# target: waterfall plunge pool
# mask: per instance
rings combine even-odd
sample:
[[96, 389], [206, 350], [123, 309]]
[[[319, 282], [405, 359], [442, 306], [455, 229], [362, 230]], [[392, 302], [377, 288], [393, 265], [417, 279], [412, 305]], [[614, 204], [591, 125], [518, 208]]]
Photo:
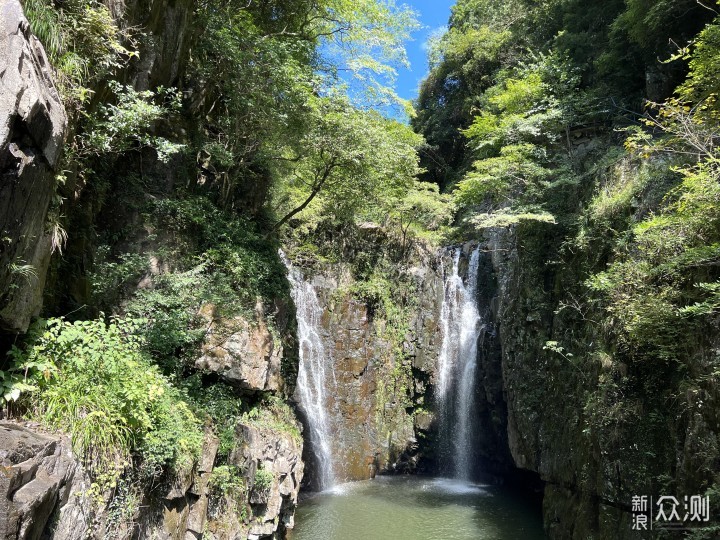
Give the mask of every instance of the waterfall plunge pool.
[[545, 538], [539, 509], [528, 501], [502, 486], [477, 485], [449, 479], [422, 477], [380, 476], [373, 480], [344, 484], [309, 497], [300, 503], [296, 513], [295, 528], [289, 535], [290, 540], [532, 540]]

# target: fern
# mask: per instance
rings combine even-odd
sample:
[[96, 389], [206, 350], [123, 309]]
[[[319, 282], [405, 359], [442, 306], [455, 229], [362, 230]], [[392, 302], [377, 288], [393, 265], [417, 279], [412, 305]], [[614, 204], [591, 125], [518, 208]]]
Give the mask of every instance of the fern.
[[52, 62], [54, 63], [59, 60], [65, 47], [65, 37], [62, 29], [60, 12], [53, 7], [51, 0], [23, 0], [23, 7], [33, 33], [39, 38]]

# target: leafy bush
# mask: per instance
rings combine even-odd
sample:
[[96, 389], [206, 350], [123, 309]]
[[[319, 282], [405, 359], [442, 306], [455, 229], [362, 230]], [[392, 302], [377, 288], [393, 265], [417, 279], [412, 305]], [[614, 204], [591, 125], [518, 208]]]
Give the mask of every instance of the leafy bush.
[[262, 466], [257, 469], [255, 474], [253, 487], [259, 492], [264, 493], [268, 492], [272, 485], [275, 477], [272, 471], [268, 470]]
[[268, 396], [261, 402], [242, 415], [241, 420], [244, 423], [260, 427], [265, 427], [277, 432], [289, 434], [299, 445], [302, 441], [302, 436], [294, 413], [288, 404], [280, 398], [276, 396]]
[[233, 496], [244, 494], [246, 487], [241, 474], [237, 466], [231, 465], [221, 465], [214, 468], [211, 474], [208, 484], [211, 490], [218, 492], [219, 494]]
[[205, 197], [192, 196], [181, 199], [165, 199], [157, 201], [152, 209], [153, 215], [159, 227], [170, 230], [177, 239], [177, 255], [179, 259], [194, 266], [201, 262], [203, 271], [211, 282], [214, 276], [222, 276], [223, 282], [216, 280], [216, 287], [229, 286], [224, 303], [228, 303], [233, 297], [253, 308], [258, 297], [269, 299], [290, 295], [284, 268], [277, 253], [277, 245], [263, 236], [255, 223], [233, 212], [220, 209]]
[[160, 161], [167, 162], [170, 156], [180, 151], [184, 146], [150, 134], [154, 123], [180, 107], [180, 94], [173, 89], [158, 88], [155, 92], [148, 90], [139, 92], [128, 86], [124, 86], [116, 81], [109, 81], [109, 87], [116, 99], [116, 103], [101, 104], [98, 110], [91, 115], [86, 115], [85, 130], [77, 139], [77, 151], [81, 156], [94, 155], [120, 154], [139, 146], [154, 147]]
[[57, 69], [60, 89], [67, 103], [81, 104], [87, 101], [92, 94], [88, 86], [105, 78], [135, 54], [132, 50], [132, 40], [130, 31], [120, 29], [116, 24], [108, 8], [99, 0], [68, 0], [56, 7], [56, 3], [51, 0], [23, 0], [23, 6], [32, 29], [44, 45], [52, 64]]
[[108, 324], [101, 320], [90, 320], [71, 323], [61, 319], [51, 319], [43, 323], [43, 330], [29, 345], [24, 353], [16, 352], [16, 359], [28, 363], [53, 366], [48, 379], [37, 374], [35, 378], [40, 389], [34, 399], [34, 415], [51, 426], [69, 433], [76, 453], [96, 477], [115, 471], [111, 476], [117, 476], [135, 451], [155, 474], [163, 467], [177, 469], [190, 465], [198, 458], [202, 443], [202, 433], [197, 419], [179, 394], [148, 360], [142, 352], [143, 343], [137, 334], [142, 321], [114, 318]]
[[192, 401], [195, 409], [207, 415], [212, 419], [220, 444], [217, 455], [218, 459], [222, 460], [228, 457], [236, 445], [235, 428], [244, 408], [245, 404], [232, 387], [221, 382], [204, 386], [201, 373], [195, 373], [182, 381], [183, 387]]
[[101, 309], [115, 307], [122, 298], [122, 293], [131, 286], [136, 285], [139, 280], [148, 270], [148, 259], [141, 255], [129, 253], [123, 254], [116, 258], [110, 258], [110, 246], [102, 245], [96, 249], [94, 266], [92, 272], [88, 275], [92, 286], [92, 295]]
[[242, 521], [246, 521], [248, 513], [246, 502], [248, 491], [246, 483], [239, 468], [233, 465], [218, 465], [213, 470], [210, 476], [208, 484], [210, 494], [209, 517], [220, 518], [225, 515], [231, 514], [236, 516]]
[[153, 277], [152, 287], [139, 290], [127, 303], [126, 310], [130, 315], [145, 321], [142, 331], [144, 338], [144, 346], [166, 373], [176, 373], [183, 370], [185, 357], [198, 346], [204, 334], [198, 319], [198, 312], [204, 301], [209, 301], [203, 267], [198, 267], [186, 272], [176, 272]]

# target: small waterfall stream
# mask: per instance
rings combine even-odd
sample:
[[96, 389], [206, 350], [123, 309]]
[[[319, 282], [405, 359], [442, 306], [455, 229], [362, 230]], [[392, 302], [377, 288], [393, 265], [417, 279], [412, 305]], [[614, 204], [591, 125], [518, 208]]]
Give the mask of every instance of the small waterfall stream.
[[331, 423], [327, 409], [327, 387], [328, 377], [333, 377], [332, 358], [327, 353], [321, 337], [321, 317], [323, 312], [315, 290], [311, 283], [305, 280], [300, 270], [293, 266], [281, 252], [281, 257], [288, 270], [288, 278], [291, 285], [291, 293], [297, 309], [298, 340], [299, 344], [299, 365], [296, 392], [301, 410], [306, 420], [312, 454], [317, 461], [317, 473], [316, 486], [320, 491], [332, 487], [335, 483], [331, 445]]
[[475, 248], [470, 257], [466, 283], [460, 276], [461, 249], [454, 250], [451, 272], [442, 267], [445, 275], [444, 296], [441, 313], [441, 323], [443, 339], [438, 361], [437, 403], [440, 422], [440, 441], [442, 457], [446, 459], [448, 466], [444, 472], [458, 479], [469, 480], [471, 475], [472, 449], [472, 429], [474, 398], [473, 393], [475, 385], [478, 352], [477, 345], [483, 326], [478, 310], [476, 297], [480, 248]]

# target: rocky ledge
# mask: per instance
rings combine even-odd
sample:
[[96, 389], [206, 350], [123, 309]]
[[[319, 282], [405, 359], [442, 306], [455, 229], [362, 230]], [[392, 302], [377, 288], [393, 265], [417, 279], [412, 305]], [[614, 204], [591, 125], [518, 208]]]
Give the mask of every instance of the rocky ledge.
[[155, 538], [165, 540], [193, 540], [203, 538], [211, 540], [280, 540], [292, 526], [304, 465], [301, 459], [302, 443], [297, 435], [272, 426], [237, 424], [235, 448], [228, 461], [239, 471], [241, 489], [234, 495], [234, 506], [228, 506], [225, 494], [220, 494], [212, 482], [219, 442], [209, 429], [206, 433], [202, 456], [190, 474], [166, 484], [158, 501], [150, 494], [128, 519], [117, 521], [117, 506], [113, 500], [119, 493], [106, 494], [102, 504], [90, 500], [92, 483], [84, 468], [72, 453], [70, 442], [65, 436], [42, 433], [40, 427], [0, 421], [0, 540], [36, 540], [49, 537], [54, 540]]

